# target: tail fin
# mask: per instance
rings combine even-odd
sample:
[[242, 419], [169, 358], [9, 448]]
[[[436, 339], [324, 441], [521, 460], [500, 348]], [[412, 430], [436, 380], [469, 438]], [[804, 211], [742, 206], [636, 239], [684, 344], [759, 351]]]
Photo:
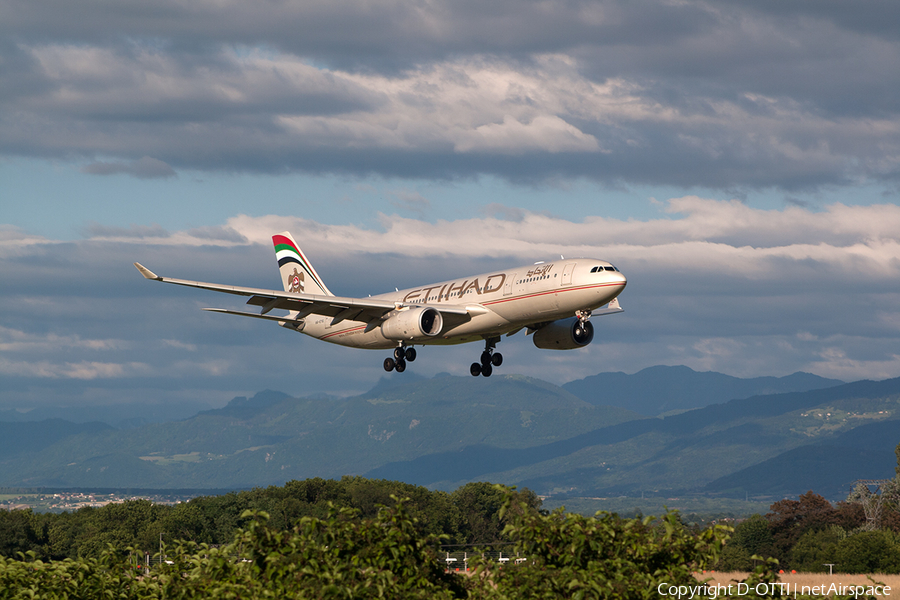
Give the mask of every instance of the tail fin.
[[275, 251], [285, 291], [290, 292], [333, 296], [294, 240], [289, 232], [283, 232], [272, 236]]

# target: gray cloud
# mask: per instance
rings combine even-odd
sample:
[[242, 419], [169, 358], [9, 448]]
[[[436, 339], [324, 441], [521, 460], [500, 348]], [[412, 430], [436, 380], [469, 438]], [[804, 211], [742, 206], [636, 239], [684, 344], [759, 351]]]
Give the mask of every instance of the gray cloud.
[[171, 176], [175, 171], [128, 165], [131, 157], [148, 154], [169, 168], [220, 171], [333, 173], [447, 179], [489, 174], [527, 183], [563, 177], [583, 177], [613, 184], [621, 182], [707, 187], [802, 190], [867, 181], [895, 182], [900, 174], [900, 38], [893, 29], [898, 9], [890, 2], [871, 2], [863, 12], [834, 2], [775, 3], [622, 1], [482, 2], [275, 2], [259, 4], [158, 0], [135, 7], [105, 0], [70, 3], [3, 0], [0, 33], [11, 58], [0, 71], [0, 152], [8, 155], [88, 159], [87, 172], [123, 172], [138, 176]]
[[388, 194], [395, 199], [390, 201], [391, 205], [406, 212], [413, 213], [422, 217], [431, 206], [430, 201], [415, 190], [404, 189], [390, 190]]
[[126, 174], [141, 179], [167, 178], [177, 176], [174, 170], [166, 163], [148, 156], [145, 156], [137, 160], [129, 162], [94, 162], [83, 167], [81, 171], [88, 174], [103, 175]]
[[171, 234], [158, 224], [146, 226], [142, 225], [133, 225], [129, 228], [106, 226], [95, 222], [89, 223], [85, 226], [85, 232], [89, 237], [98, 239], [109, 238], [135, 238], [139, 239], [146, 238], [168, 238]]
[[232, 243], [245, 244], [250, 241], [244, 236], [230, 227], [203, 227], [191, 229], [187, 233], [191, 237], [203, 240], [231, 242]]

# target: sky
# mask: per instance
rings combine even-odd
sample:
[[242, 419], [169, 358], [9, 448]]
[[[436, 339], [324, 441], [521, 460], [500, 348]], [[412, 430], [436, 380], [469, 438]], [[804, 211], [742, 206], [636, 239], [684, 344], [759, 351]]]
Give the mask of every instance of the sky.
[[[295, 395], [361, 393], [380, 380], [385, 352], [334, 347], [265, 322], [202, 312], [204, 306], [243, 309], [242, 299], [145, 281], [131, 264], [137, 260], [163, 276], [280, 289], [270, 235], [289, 229], [336, 295], [366, 295], [568, 255], [608, 259], [629, 277], [621, 302], [626, 313], [597, 318], [594, 344], [573, 352], [540, 351], [523, 333], [502, 341], [503, 373], [520, 373], [559, 384], [610, 370], [631, 373], [661, 363], [748, 377], [809, 372], [846, 381], [900, 377], [900, 6], [892, 0], [867, 1], [865, 10], [838, 0], [730, 2], [678, 1], [319, 1], [149, 0], [139, 3], [104, 0], [0, 0], [0, 409], [197, 400], [219, 406], [233, 397], [272, 388]], [[404, 375], [466, 374], [481, 347], [424, 348]]]

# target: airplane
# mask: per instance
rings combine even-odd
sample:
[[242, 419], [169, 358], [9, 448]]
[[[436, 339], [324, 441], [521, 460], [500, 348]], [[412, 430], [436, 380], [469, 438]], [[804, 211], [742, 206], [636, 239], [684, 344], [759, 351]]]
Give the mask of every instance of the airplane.
[[[589, 317], [623, 312], [617, 298], [627, 284], [626, 277], [609, 262], [591, 258], [563, 259], [536, 263], [502, 271], [491, 272], [363, 298], [340, 297], [333, 295], [289, 232], [283, 232], [272, 236], [284, 291], [248, 288], [161, 277], [139, 263], [133, 264], [146, 279], [248, 297], [247, 305], [260, 307], [259, 314], [212, 307], [204, 310], [273, 321], [284, 327], [318, 339], [344, 346], [372, 349], [393, 349], [393, 354], [383, 360], [384, 371], [401, 373], [417, 356], [415, 346], [450, 345], [483, 340], [485, 345], [479, 361], [471, 364], [470, 375], [489, 377], [504, 359], [495, 349], [502, 336], [511, 336], [526, 328], [537, 348], [562, 350], [581, 348], [591, 343], [595, 333]], [[270, 315], [274, 309], [288, 310], [288, 315]]]

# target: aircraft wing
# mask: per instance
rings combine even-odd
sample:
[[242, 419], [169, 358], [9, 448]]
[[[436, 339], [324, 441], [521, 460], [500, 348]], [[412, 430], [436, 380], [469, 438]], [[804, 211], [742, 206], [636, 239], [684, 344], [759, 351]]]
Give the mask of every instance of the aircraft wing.
[[[373, 298], [354, 298], [309, 294], [302, 294], [280, 291], [217, 284], [163, 277], [157, 275], [139, 263], [133, 264], [146, 279], [242, 296], [249, 296], [247, 304], [261, 307], [261, 313], [247, 313], [222, 309], [207, 309], [212, 311], [284, 322], [302, 319], [311, 314], [315, 314], [333, 317], [332, 325], [346, 319], [367, 322], [382, 318], [388, 313], [405, 305], [405, 303]], [[464, 319], [488, 311], [480, 306], [446, 305], [442, 306], [429, 305], [445, 315]], [[293, 318], [272, 316], [266, 314], [275, 308], [299, 312]]]

